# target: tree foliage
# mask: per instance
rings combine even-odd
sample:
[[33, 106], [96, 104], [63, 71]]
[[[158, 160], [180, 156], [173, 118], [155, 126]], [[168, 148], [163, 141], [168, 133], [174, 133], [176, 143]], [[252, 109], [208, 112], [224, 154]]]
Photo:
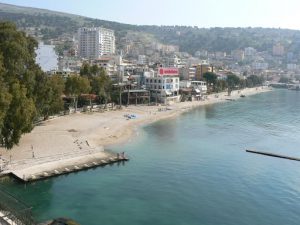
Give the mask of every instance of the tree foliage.
[[282, 76], [279, 81], [281, 83], [289, 83], [289, 78], [285, 76]]
[[[49, 86], [53, 86], [53, 82], [42, 72], [40, 68], [35, 62], [35, 49], [37, 46], [37, 42], [32, 38], [28, 36], [23, 32], [18, 31], [13, 23], [1, 22], [0, 25], [0, 108], [0, 143], [5, 147], [10, 149], [16, 144], [18, 144], [22, 134], [32, 131], [34, 120], [41, 115], [45, 114], [45, 110], [50, 114], [56, 112], [59, 104], [54, 104], [54, 102], [60, 102], [59, 90], [54, 88], [48, 88]], [[44, 98], [47, 91], [48, 99], [52, 99], [52, 103], [44, 104], [40, 103], [46, 100]]]
[[238, 88], [238, 87], [240, 83], [240, 79], [237, 75], [233, 74], [229, 74], [228, 76], [227, 74], [227, 78], [228, 92], [230, 96], [231, 91], [237, 88]]
[[215, 91], [218, 92], [224, 91], [227, 87], [227, 84], [225, 80], [217, 80], [215, 87]]
[[211, 72], [205, 72], [203, 75], [203, 77], [208, 84], [209, 85], [213, 84], [214, 85], [216, 84], [217, 80], [217, 75], [215, 73]]
[[61, 76], [56, 75], [49, 77], [42, 73], [38, 75], [38, 81], [36, 87], [36, 91], [35, 93], [37, 97], [38, 95], [38, 101], [36, 101], [36, 106], [38, 110], [39, 115], [43, 116], [45, 120], [46, 119], [51, 115], [58, 113], [63, 110], [64, 103], [62, 98], [63, 92], [64, 94], [65, 85], [64, 81]]
[[12, 99], [6, 114], [1, 132], [2, 137], [4, 146], [8, 148], [12, 148], [14, 144], [18, 144], [22, 134], [25, 133], [30, 132], [33, 126], [32, 123], [34, 118], [36, 114], [36, 110], [33, 99], [26, 96], [27, 92], [26, 87], [22, 85], [17, 81], [12, 84], [10, 88], [10, 92], [12, 96]]
[[264, 81], [263, 77], [255, 75], [250, 75], [252, 76], [247, 77], [246, 82], [246, 86], [249, 87], [253, 87], [257, 86], [262, 85], [263, 81]]
[[80, 94], [85, 94], [89, 93], [91, 89], [90, 84], [90, 82], [87, 77], [83, 77], [74, 75], [75, 76], [68, 77], [65, 84], [65, 93], [71, 97], [74, 98], [74, 104], [75, 110], [77, 110], [77, 106], [78, 98]]

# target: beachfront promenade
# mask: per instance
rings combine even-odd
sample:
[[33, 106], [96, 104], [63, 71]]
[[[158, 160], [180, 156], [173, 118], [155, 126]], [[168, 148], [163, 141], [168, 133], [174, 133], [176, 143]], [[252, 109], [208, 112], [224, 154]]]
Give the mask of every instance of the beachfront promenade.
[[[120, 110], [104, 112], [84, 113], [77, 113], [43, 122], [34, 128], [32, 132], [23, 136], [19, 144], [10, 150], [0, 149], [1, 156], [5, 163], [2, 174], [13, 173], [19, 178], [23, 180], [28, 181], [61, 174], [101, 165], [112, 160], [117, 155], [103, 150], [105, 147], [130, 141], [134, 136], [136, 128], [141, 125], [148, 124], [161, 119], [165, 119], [182, 113], [199, 106], [232, 100], [239, 98], [241, 94], [247, 96], [271, 90], [268, 87], [250, 88], [239, 91], [233, 91], [230, 97], [225, 93], [209, 95], [207, 99], [203, 101], [199, 101], [175, 103], [169, 106], [150, 106], [144, 105], [124, 107]], [[130, 119], [123, 115], [134, 115], [137, 117]]]

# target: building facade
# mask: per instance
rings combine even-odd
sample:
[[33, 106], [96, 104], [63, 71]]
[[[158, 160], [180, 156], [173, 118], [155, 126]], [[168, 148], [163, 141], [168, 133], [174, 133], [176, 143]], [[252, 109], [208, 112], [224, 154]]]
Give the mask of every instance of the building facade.
[[85, 28], [80, 28], [78, 31], [78, 38], [79, 42], [78, 47], [78, 52], [80, 57], [88, 59], [96, 59], [104, 55], [111, 55], [115, 54], [115, 38], [114, 31], [112, 30], [99, 27], [87, 28], [83, 27]]
[[273, 55], [276, 56], [283, 56], [285, 52], [284, 47], [284, 46], [279, 43], [278, 43], [274, 45], [273, 48]]
[[150, 90], [151, 96], [154, 100], [155, 98], [157, 102], [160, 102], [164, 104], [168, 104], [172, 102], [178, 102], [180, 98], [179, 93], [179, 80], [178, 69], [176, 68], [160, 68], [158, 72], [155, 76], [151, 77], [145, 77], [145, 85], [148, 90]]
[[197, 65], [196, 68], [196, 72], [195, 76], [196, 80], [203, 80], [203, 74], [207, 72], [214, 72], [214, 67], [208, 64], [200, 64], [202, 65]]

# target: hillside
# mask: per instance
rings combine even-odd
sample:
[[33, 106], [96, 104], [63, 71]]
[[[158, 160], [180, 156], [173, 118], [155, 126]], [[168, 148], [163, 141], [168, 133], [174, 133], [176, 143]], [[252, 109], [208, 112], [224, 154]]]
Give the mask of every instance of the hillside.
[[23, 29], [30, 27], [35, 28], [40, 30], [46, 40], [51, 38], [55, 38], [64, 35], [73, 35], [79, 27], [86, 26], [101, 26], [115, 30], [117, 38], [117, 42], [120, 42], [121, 38], [126, 36], [128, 31], [135, 31], [141, 35], [150, 34], [162, 43], [178, 45], [181, 51], [189, 52], [193, 54], [196, 50], [203, 49], [211, 51], [224, 51], [229, 52], [233, 50], [251, 46], [261, 51], [271, 51], [272, 47], [274, 43], [281, 42], [287, 50], [298, 54], [300, 51], [300, 31], [294, 30], [266, 28], [212, 28], [208, 29], [195, 27], [181, 26], [139, 26], [119, 23], [115, 22], [96, 19], [65, 13], [41, 9], [22, 7], [0, 3], [0, 20], [7, 20], [15, 22], [19, 28]]

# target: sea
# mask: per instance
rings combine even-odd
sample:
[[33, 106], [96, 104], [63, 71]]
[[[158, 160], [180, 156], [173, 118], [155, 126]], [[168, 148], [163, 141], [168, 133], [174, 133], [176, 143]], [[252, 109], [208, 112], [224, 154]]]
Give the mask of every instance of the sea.
[[6, 180], [1, 183], [12, 193], [31, 206], [35, 218], [40, 222], [54, 218], [63, 217], [71, 218], [83, 225], [279, 225], [300, 225], [300, 162], [248, 153], [244, 150], [249, 149], [271, 152], [300, 158], [300, 92], [287, 90], [276, 90], [269, 92], [245, 97], [238, 100], [199, 107], [174, 118], [159, 121], [140, 128], [127, 144], [111, 146], [111, 151], [124, 152], [131, 158], [129, 162], [101, 167], [24, 185], [14, 180]]

